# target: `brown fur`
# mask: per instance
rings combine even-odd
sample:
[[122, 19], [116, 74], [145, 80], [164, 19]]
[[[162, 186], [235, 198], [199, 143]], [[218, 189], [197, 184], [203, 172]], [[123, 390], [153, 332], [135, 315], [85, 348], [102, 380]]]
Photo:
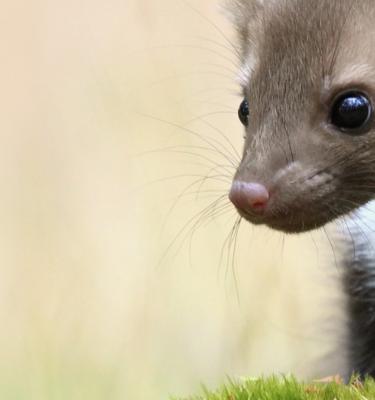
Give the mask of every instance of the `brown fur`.
[[[323, 225], [327, 222], [354, 209], [374, 197], [375, 188], [369, 192], [368, 185], [375, 185], [375, 124], [371, 124], [371, 131], [363, 135], [353, 136], [339, 132], [329, 124], [329, 113], [334, 97], [344, 89], [360, 89], [366, 92], [375, 105], [375, 55], [372, 50], [375, 46], [375, 30], [371, 25], [375, 11], [375, 6], [368, 0], [353, 1], [345, 0], [291, 0], [267, 1], [235, 0], [234, 16], [242, 48], [243, 92], [250, 105], [250, 121], [247, 131], [243, 157], [235, 178], [246, 181], [259, 181], [272, 189], [272, 196], [268, 214], [260, 219], [255, 216], [249, 219], [254, 223], [265, 223], [274, 228], [289, 232], [297, 232]], [[357, 190], [350, 190], [354, 183]]]

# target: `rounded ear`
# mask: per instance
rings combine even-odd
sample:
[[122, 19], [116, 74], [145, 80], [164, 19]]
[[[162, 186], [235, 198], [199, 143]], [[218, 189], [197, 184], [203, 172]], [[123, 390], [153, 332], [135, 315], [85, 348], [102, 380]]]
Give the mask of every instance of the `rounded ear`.
[[252, 41], [253, 31], [262, 11], [264, 7], [264, 0], [225, 0], [224, 7], [225, 11], [236, 30], [239, 36], [240, 41], [243, 49], [247, 48], [248, 43]]

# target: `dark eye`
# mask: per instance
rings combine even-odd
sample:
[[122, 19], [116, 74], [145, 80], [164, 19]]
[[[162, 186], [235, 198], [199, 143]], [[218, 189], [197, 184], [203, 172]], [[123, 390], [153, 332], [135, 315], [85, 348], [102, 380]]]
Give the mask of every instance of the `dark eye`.
[[341, 95], [336, 99], [331, 112], [331, 123], [343, 132], [354, 133], [359, 130], [365, 128], [372, 116], [373, 111], [371, 103], [364, 93], [352, 91]]
[[248, 125], [249, 107], [247, 99], [243, 100], [239, 108], [238, 113], [239, 118], [241, 122], [244, 126], [246, 126]]

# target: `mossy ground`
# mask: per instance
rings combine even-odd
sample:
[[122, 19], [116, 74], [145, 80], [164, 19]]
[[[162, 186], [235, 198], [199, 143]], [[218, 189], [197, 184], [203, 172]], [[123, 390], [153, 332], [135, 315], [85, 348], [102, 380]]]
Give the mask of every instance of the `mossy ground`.
[[301, 383], [292, 377], [274, 377], [265, 379], [249, 379], [236, 382], [232, 381], [227, 384], [215, 392], [203, 388], [201, 394], [183, 400], [286, 400], [375, 400], [375, 381], [370, 379], [360, 382], [355, 376], [348, 385], [336, 382], [323, 383], [319, 382], [307, 383]]

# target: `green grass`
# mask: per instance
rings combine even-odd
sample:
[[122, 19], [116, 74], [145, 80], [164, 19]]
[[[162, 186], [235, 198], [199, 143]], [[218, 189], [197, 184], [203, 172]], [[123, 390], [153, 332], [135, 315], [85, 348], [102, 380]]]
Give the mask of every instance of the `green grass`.
[[[299, 383], [294, 377], [285, 377], [281, 378], [275, 377], [264, 379], [248, 379], [241, 382], [230, 382], [214, 393], [203, 387], [201, 394], [183, 400], [319, 400], [375, 400], [375, 381], [370, 379], [362, 382], [355, 378], [347, 385], [333, 382], [329, 383], [320, 383], [316, 382], [310, 383]], [[175, 397], [174, 400], [179, 400]]]

